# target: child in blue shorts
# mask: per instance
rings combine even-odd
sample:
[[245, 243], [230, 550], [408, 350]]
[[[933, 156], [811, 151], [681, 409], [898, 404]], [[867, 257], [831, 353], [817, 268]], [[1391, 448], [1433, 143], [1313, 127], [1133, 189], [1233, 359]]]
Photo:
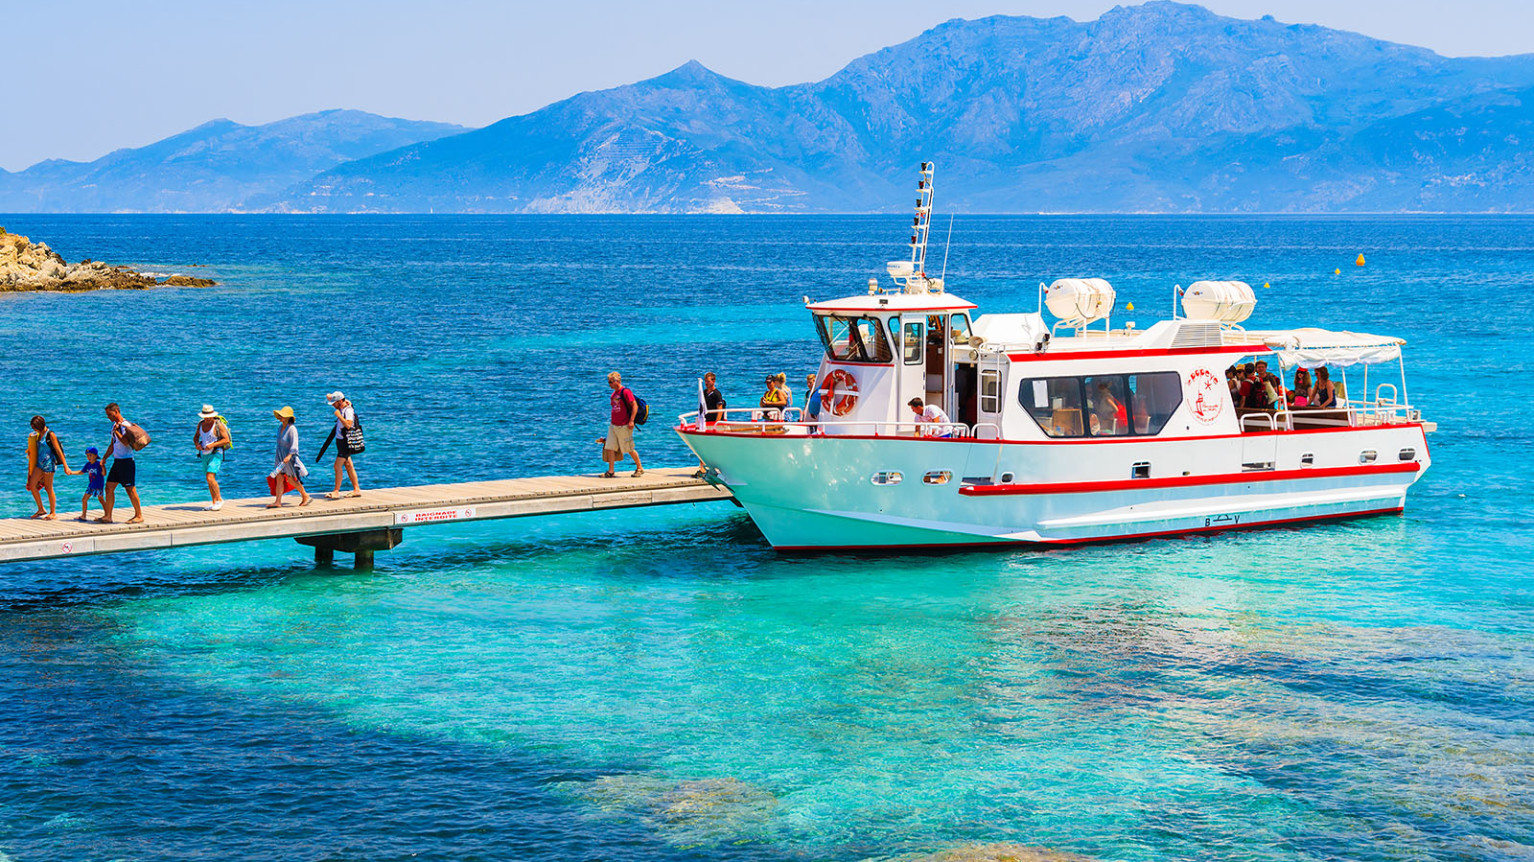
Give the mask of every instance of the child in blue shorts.
[[80, 470], [65, 470], [70, 475], [85, 475], [89, 478], [86, 491], [82, 498], [82, 511], [78, 521], [88, 521], [88, 502], [93, 496], [101, 502], [104, 492], [105, 478], [103, 464], [99, 457], [99, 453], [96, 447], [90, 447], [85, 450], [87, 460], [85, 466]]

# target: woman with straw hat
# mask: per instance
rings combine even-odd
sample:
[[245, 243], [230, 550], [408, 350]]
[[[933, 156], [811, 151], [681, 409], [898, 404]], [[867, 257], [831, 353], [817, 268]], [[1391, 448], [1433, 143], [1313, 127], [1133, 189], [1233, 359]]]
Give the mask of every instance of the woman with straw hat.
[[294, 412], [291, 406], [285, 406], [272, 412], [281, 424], [276, 444], [275, 465], [268, 478], [275, 499], [266, 508], [281, 508], [283, 496], [290, 487], [297, 489], [301, 495], [299, 506], [306, 506], [313, 502], [302, 483], [308, 472], [299, 456], [299, 445]]
[[199, 423], [194, 433], [194, 442], [211, 497], [210, 505], [205, 507], [205, 511], [219, 511], [223, 504], [217, 474], [222, 465], [225, 451], [232, 446], [226, 424], [212, 405], [204, 404], [199, 415]]

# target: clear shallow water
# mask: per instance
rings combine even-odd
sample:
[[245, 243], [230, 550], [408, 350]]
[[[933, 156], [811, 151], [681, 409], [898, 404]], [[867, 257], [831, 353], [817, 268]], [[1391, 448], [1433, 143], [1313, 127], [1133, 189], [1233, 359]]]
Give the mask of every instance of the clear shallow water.
[[[1406, 336], [1412, 398], [1439, 422], [1432, 472], [1413, 490], [1406, 515], [1318, 527], [1041, 553], [781, 558], [732, 507], [683, 508], [416, 530], [368, 576], [314, 572], [300, 547], [281, 542], [0, 569], [0, 851], [13, 859], [444, 858], [860, 859], [1007, 841], [1114, 859], [1507, 859], [1534, 851], [1534, 593], [1529, 576], [1525, 323], [1534, 309], [1534, 218], [974, 218], [958, 222], [948, 276], [956, 292], [992, 310], [1031, 310], [1038, 281], [1073, 273], [1109, 276], [1142, 327], [1165, 314], [1171, 283], [1227, 275], [1259, 284], [1261, 325], [1312, 323]], [[114, 398], [158, 435], [141, 468], [146, 499], [194, 499], [201, 482], [175, 440], [204, 400], [231, 416], [238, 446], [225, 493], [257, 494], [272, 434], [271, 407], [293, 403], [310, 453], [323, 438], [322, 392], [346, 388], [370, 421], [364, 481], [383, 484], [596, 470], [607, 369], [618, 366], [663, 416], [689, 409], [695, 375], [717, 369], [727, 394], [749, 397], [764, 370], [811, 371], [815, 352], [798, 298], [853, 290], [899, 249], [898, 218], [205, 218], [8, 216], [0, 224], [80, 256], [172, 270], [207, 262], [220, 288], [79, 296], [2, 296], [0, 399], [22, 445], [27, 415], [45, 413], [74, 453], [103, 434], [99, 405]], [[654, 423], [639, 441], [651, 463], [683, 463], [681, 445]], [[4, 511], [24, 512], [19, 472]]]

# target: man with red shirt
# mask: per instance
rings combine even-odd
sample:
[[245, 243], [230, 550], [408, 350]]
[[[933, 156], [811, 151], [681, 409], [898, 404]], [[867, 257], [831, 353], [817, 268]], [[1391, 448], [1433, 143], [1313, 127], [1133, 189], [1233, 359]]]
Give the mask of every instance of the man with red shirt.
[[638, 477], [644, 473], [641, 461], [633, 442], [633, 435], [637, 405], [635, 397], [631, 390], [623, 386], [620, 373], [615, 371], [608, 374], [608, 383], [612, 393], [610, 397], [610, 424], [603, 446], [603, 456], [608, 468], [603, 477], [614, 477], [616, 464], [622, 460], [625, 454], [632, 456], [637, 467], [631, 476]]

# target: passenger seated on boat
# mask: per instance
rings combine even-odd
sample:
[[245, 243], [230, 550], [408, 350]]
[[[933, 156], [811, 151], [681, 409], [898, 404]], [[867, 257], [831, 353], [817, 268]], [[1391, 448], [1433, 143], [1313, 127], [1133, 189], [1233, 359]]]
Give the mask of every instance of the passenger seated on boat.
[[1295, 409], [1308, 407], [1310, 403], [1312, 387], [1309, 370], [1302, 367], [1296, 370], [1294, 386], [1289, 392], [1290, 406]]
[[1119, 378], [1114, 378], [1095, 380], [1095, 386], [1089, 378], [1088, 396], [1090, 413], [1088, 421], [1089, 429], [1094, 436], [1124, 436], [1130, 433], [1128, 413], [1123, 400], [1123, 393], [1113, 391], [1120, 387]]
[[767, 390], [760, 400], [759, 405], [762, 408], [760, 418], [772, 422], [781, 421], [783, 417], [783, 411], [789, 406], [787, 394], [780, 386], [777, 375], [767, 375], [766, 380]]
[[955, 429], [951, 422], [951, 418], [938, 405], [927, 405], [920, 397], [909, 400], [908, 405], [916, 416], [915, 421], [918, 427], [918, 434], [925, 437], [952, 438]]
[[1316, 369], [1316, 377], [1309, 404], [1310, 407], [1321, 409], [1329, 409], [1337, 406], [1337, 399], [1336, 386], [1330, 379], [1328, 367], [1323, 366]]

